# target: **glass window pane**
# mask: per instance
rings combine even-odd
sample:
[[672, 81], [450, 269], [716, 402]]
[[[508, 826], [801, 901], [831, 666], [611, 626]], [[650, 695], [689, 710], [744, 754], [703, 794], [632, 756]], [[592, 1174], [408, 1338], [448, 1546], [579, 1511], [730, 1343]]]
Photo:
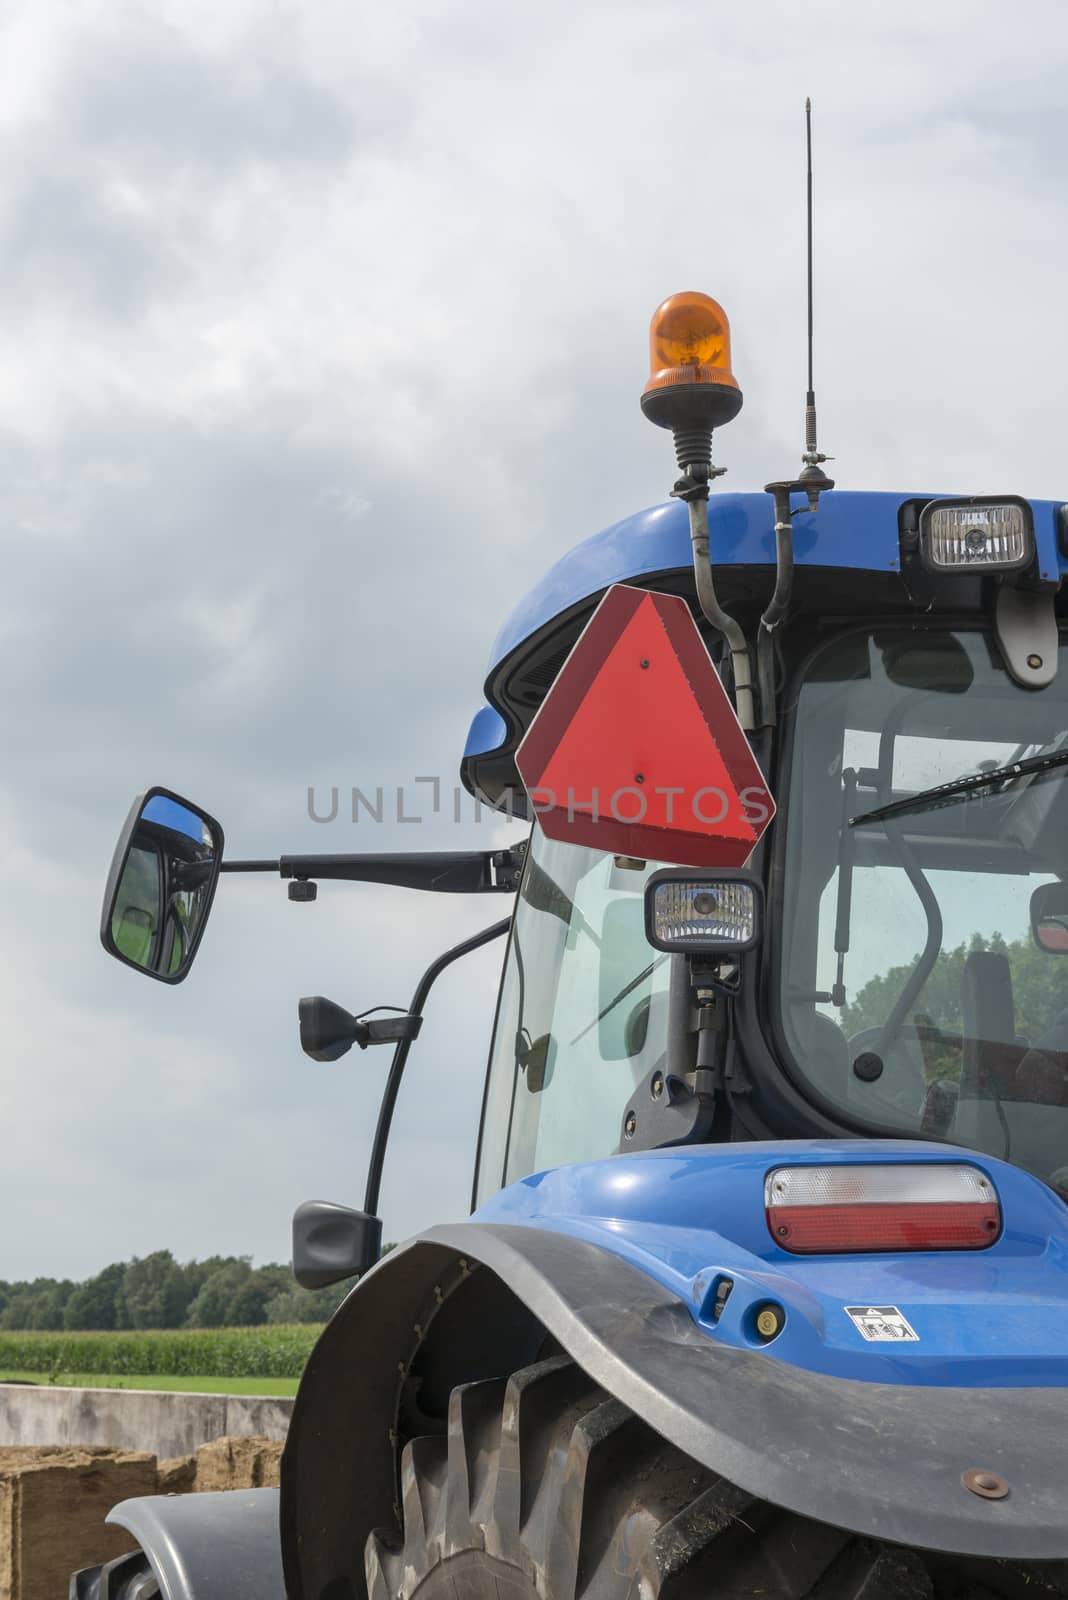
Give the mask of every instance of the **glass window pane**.
[[480, 1157], [479, 1196], [538, 1169], [610, 1155], [618, 1146], [623, 1110], [632, 1093], [664, 1053], [670, 958], [648, 946], [644, 930], [644, 887], [656, 864], [621, 866], [610, 855], [550, 841], [535, 829], [517, 906], [495, 1031]]
[[984, 632], [939, 633], [945, 653], [956, 651], [960, 666], [946, 688], [917, 688], [924, 674], [906, 670], [910, 650], [931, 650], [922, 633], [902, 631], [839, 638], [813, 659], [798, 699], [788, 797], [780, 997], [784, 1031], [795, 1069], [852, 1121], [928, 1133], [1008, 1157], [1049, 1179], [1068, 1170], [1068, 960], [1038, 948], [1031, 935], [1030, 900], [1036, 887], [1068, 878], [1068, 766], [1024, 780], [1004, 780], [964, 798], [849, 830], [847, 819], [973, 773], [992, 772], [1029, 755], [1068, 748], [1068, 660], [1051, 686], [1036, 693], [1013, 684]]

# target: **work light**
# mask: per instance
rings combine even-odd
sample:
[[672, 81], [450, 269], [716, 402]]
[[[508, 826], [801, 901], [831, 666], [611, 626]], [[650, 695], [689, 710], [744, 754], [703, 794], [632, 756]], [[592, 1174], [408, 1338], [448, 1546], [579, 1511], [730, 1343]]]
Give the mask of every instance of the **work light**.
[[1032, 562], [1035, 548], [1031, 507], [1026, 500], [1013, 496], [934, 500], [928, 503], [920, 513], [920, 545], [926, 565], [933, 571], [1005, 572], [1019, 570]]
[[655, 873], [647, 882], [645, 900], [646, 931], [649, 942], [660, 950], [701, 954], [723, 954], [748, 950], [758, 942], [761, 930], [762, 891], [759, 881], [744, 872], [717, 872], [714, 876], [681, 869], [668, 869]]

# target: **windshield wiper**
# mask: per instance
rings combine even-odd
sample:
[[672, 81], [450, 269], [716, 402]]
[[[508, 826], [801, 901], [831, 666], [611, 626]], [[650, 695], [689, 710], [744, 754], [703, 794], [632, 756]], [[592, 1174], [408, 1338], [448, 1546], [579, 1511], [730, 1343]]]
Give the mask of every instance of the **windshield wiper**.
[[1053, 770], [1068, 765], [1068, 747], [1056, 751], [1027, 758], [990, 771], [969, 775], [926, 790], [905, 799], [893, 802], [849, 819], [849, 826], [853, 827], [925, 810], [935, 809], [961, 798], [967, 798], [993, 785]]

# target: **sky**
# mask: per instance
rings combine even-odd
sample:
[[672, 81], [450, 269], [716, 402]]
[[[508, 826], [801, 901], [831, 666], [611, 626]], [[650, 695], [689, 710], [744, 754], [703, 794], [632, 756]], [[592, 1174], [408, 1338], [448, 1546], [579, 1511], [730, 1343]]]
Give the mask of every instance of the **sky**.
[[[516, 833], [494, 819], [314, 823], [307, 790], [394, 788], [433, 773], [452, 786], [497, 626], [557, 556], [597, 529], [665, 497], [673, 477], [669, 441], [640, 417], [650, 312], [671, 291], [704, 288], [728, 309], [744, 412], [716, 441], [729, 489], [752, 489], [797, 467], [804, 386], [803, 106], [813, 97], [816, 147], [817, 373], [822, 441], [841, 487], [1068, 497], [1064, 425], [1068, 13], [1058, 0], [953, 1], [872, 6], [673, 0], [633, 4], [228, 0], [9, 0], [0, 17], [0, 729], [0, 818], [7, 844], [0, 908], [0, 987], [5, 1019], [0, 1278], [84, 1274], [164, 1246], [183, 1259], [224, 1251], [287, 1260], [291, 1210], [308, 1197], [359, 1204], [387, 1052], [316, 1065], [298, 1050], [297, 998], [319, 992], [353, 1009], [406, 1001], [427, 962], [507, 904], [332, 883], [298, 906], [275, 878], [224, 878], [194, 972], [175, 989], [140, 979], [99, 948], [99, 902], [113, 844], [134, 793], [160, 782], [201, 803], [224, 824], [229, 855], [494, 845]], [[501, 945], [454, 968], [435, 991], [400, 1099], [381, 1201], [387, 1239], [466, 1213]]]

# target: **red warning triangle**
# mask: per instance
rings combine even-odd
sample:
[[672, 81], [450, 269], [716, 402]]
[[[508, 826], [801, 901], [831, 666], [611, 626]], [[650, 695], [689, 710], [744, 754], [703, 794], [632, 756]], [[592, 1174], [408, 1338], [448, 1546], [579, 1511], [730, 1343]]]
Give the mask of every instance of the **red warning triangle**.
[[558, 675], [517, 752], [517, 766], [545, 834], [612, 853], [683, 865], [729, 867], [742, 866], [774, 814], [774, 805], [752, 751], [683, 599], [618, 585], [608, 590]]

